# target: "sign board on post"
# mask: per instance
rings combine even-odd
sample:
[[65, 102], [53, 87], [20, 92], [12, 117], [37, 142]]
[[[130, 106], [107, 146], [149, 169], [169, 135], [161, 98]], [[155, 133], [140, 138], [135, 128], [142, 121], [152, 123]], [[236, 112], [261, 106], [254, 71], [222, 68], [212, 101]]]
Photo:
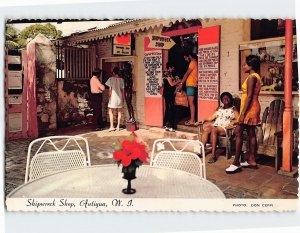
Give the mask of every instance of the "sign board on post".
[[154, 49], [168, 49], [172, 48], [175, 44], [175, 43], [171, 38], [167, 36], [155, 35], [151, 35], [149, 36], [150, 42], [148, 46], [148, 47]]
[[125, 55], [130, 56], [131, 54], [131, 35], [129, 34], [127, 35], [118, 35], [113, 38], [113, 55]]
[[220, 56], [219, 52], [220, 34], [220, 26], [212, 26], [214, 27], [203, 28], [199, 29], [198, 36], [198, 121], [202, 120], [212, 115], [215, 111], [219, 104], [219, 62]]

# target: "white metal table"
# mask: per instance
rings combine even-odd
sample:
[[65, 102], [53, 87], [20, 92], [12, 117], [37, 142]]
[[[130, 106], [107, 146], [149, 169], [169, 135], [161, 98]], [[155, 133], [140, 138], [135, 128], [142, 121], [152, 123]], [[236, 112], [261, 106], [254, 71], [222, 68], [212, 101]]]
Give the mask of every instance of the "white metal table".
[[13, 191], [7, 196], [11, 198], [80, 198], [84, 197], [89, 198], [175, 198], [225, 198], [223, 192], [214, 184], [195, 175], [183, 171], [165, 168], [152, 167], [143, 165], [136, 170], [136, 179], [132, 180], [132, 188], [136, 189], [136, 193], [131, 195], [122, 194], [122, 189], [127, 187], [127, 180], [122, 179], [121, 167], [110, 165], [104, 166], [95, 166], [71, 170], [66, 171], [42, 177], [22, 185]]

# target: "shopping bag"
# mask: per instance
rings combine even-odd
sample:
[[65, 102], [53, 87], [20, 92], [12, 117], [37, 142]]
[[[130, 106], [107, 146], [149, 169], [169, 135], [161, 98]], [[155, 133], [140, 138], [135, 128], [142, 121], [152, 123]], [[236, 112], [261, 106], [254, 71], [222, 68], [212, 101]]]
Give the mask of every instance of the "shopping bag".
[[175, 97], [175, 105], [177, 105], [181, 106], [188, 107], [188, 101], [187, 97], [186, 92], [182, 91], [177, 91]]

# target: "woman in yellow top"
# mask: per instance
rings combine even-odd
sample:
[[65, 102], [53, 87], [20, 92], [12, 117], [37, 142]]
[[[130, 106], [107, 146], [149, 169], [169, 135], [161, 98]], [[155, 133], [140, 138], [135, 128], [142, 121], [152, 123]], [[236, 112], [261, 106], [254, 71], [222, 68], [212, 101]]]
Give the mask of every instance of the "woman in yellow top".
[[[249, 75], [245, 81], [242, 86], [242, 96], [241, 101], [240, 114], [238, 120], [238, 124], [235, 130], [236, 141], [236, 145], [235, 158], [232, 164], [226, 169], [226, 173], [231, 174], [241, 171], [241, 167], [250, 168], [258, 168], [255, 159], [257, 145], [255, 129], [257, 125], [261, 123], [260, 119], [260, 115], [261, 109], [258, 98], [260, 92], [261, 86], [261, 79], [258, 73], [260, 68], [260, 58], [254, 55], [250, 55], [246, 57], [246, 62], [243, 66], [244, 73], [249, 73]], [[242, 147], [243, 140], [242, 135], [244, 129], [246, 129], [248, 134], [249, 140], [250, 153], [248, 161], [240, 162], [240, 158]]]
[[185, 121], [185, 125], [190, 126], [195, 126], [195, 108], [194, 99], [196, 95], [197, 90], [198, 72], [198, 67], [197, 60], [193, 57], [191, 52], [189, 51], [184, 51], [184, 57], [185, 61], [189, 62], [189, 65], [187, 70], [183, 77], [179, 87], [180, 90], [185, 81], [186, 83], [186, 94], [187, 94], [190, 111], [190, 120], [186, 122]]

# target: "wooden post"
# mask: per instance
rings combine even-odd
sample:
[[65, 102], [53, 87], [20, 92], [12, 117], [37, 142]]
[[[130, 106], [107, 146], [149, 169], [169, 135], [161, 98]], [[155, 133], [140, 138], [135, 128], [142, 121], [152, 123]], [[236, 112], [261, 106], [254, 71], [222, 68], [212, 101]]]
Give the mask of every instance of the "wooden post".
[[286, 26], [285, 33], [285, 62], [284, 85], [284, 94], [285, 106], [283, 116], [283, 145], [282, 143], [283, 151], [283, 163], [282, 170], [285, 172], [292, 172], [292, 153], [293, 129], [293, 117], [292, 94], [292, 57], [293, 35], [293, 23], [291, 19], [287, 19], [285, 25]]

